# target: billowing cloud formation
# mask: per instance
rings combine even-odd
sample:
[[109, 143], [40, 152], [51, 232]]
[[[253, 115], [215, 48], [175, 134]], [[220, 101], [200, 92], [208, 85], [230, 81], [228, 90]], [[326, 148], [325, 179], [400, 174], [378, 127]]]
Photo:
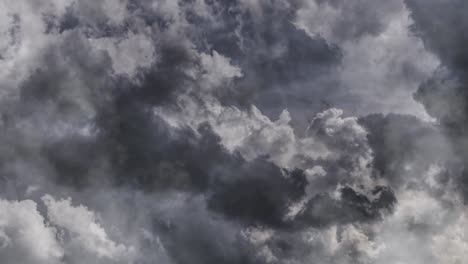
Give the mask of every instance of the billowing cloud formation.
[[128, 259], [132, 259], [133, 249], [128, 248], [109, 239], [105, 230], [98, 224], [94, 213], [83, 206], [73, 207], [70, 203], [70, 199], [57, 201], [51, 195], [46, 195], [42, 198], [47, 208], [47, 221], [37, 209], [37, 204], [31, 200], [26, 200], [19, 202], [11, 202], [1, 199], [1, 206], [4, 213], [2, 217], [1, 232], [2, 243], [0, 256], [5, 263], [58, 263], [67, 262], [74, 263], [85, 260], [95, 263], [116, 263], [121, 261], [125, 263]]
[[[49, 195], [45, 195], [42, 199], [47, 208], [47, 215], [51, 224], [68, 232], [70, 237], [70, 247], [79, 247], [78, 251], [88, 252], [95, 255], [100, 258], [108, 258], [115, 261], [124, 258], [128, 258], [132, 254], [131, 250], [120, 244], [118, 244], [108, 238], [106, 232], [97, 222], [95, 214], [82, 206], [76, 207], [72, 207], [70, 199], [57, 201]], [[68, 250], [72, 252], [78, 249], [70, 249]]]
[[463, 15], [467, 7], [462, 0], [392, 0], [388, 1], [300, 0], [116, 0], [19, 1], [5, 0], [0, 5], [0, 212], [0, 263], [123, 263], [144, 264], [271, 263], [382, 264], [409, 263], [458, 264], [468, 260], [465, 205], [468, 197], [466, 114], [466, 20]]
[[55, 228], [46, 225], [44, 218], [37, 210], [36, 203], [30, 200], [18, 202], [12, 202], [1, 200], [0, 206], [2, 210], [1, 225], [0, 229], [1, 245], [0, 256], [5, 263], [59, 263], [64, 254], [63, 249], [56, 239], [57, 232]]

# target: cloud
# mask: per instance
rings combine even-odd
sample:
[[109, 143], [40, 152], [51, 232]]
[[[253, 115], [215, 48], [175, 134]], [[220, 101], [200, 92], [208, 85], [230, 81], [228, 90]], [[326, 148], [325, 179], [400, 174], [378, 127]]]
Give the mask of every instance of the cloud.
[[441, 127], [422, 121], [413, 116], [392, 114], [387, 115], [370, 115], [359, 119], [359, 123], [369, 131], [367, 137], [374, 154], [373, 163], [378, 177], [384, 178], [395, 188], [406, 187], [411, 181], [420, 182], [425, 172], [433, 164], [450, 164], [451, 168], [457, 159], [451, 144], [450, 139], [445, 136]]
[[8, 1], [0, 3], [0, 86], [0, 162], [0, 258], [6, 263], [160, 263], [164, 264], [209, 263], [460, 263], [466, 258], [465, 201], [467, 196], [465, 107], [464, 19], [450, 24], [463, 13], [465, 5], [457, 0], [442, 4], [436, 1], [403, 0], [381, 1], [303, 0], [168, 1], [129, 0], [115, 1]]
[[[465, 107], [463, 101], [465, 97], [463, 85], [466, 76], [466, 50], [462, 47], [467, 38], [463, 32], [467, 22], [461, 14], [463, 12], [465, 4], [463, 1], [451, 1], [447, 4], [442, 4], [436, 1], [423, 2], [422, 1], [405, 1], [411, 12], [411, 16], [414, 21], [413, 28], [413, 32], [423, 40], [426, 47], [437, 55], [441, 62], [439, 69], [434, 72], [433, 76], [423, 83], [414, 97], [424, 104], [429, 113], [442, 122], [455, 128], [462, 125], [465, 115]], [[454, 19], [458, 20], [456, 24], [451, 23]]]
[[303, 7], [298, 11], [298, 22], [304, 24], [310, 32], [321, 35], [326, 39], [333, 42], [342, 42], [348, 40], [353, 40], [361, 38], [368, 35], [372, 36], [380, 34], [386, 27], [394, 12], [398, 12], [402, 4], [398, 1], [359, 1], [351, 2], [339, 0], [318, 0], [316, 1], [305, 2]]
[[13, 263], [60, 263], [64, 255], [64, 250], [61, 245], [56, 239], [57, 233], [56, 229], [48, 225], [43, 217], [37, 209], [36, 203], [30, 200], [20, 201], [9, 201], [1, 199], [0, 206], [2, 213], [0, 217], [0, 256], [3, 262], [8, 264]]
[[72, 207], [71, 203], [71, 199], [61, 200], [55, 200], [51, 195], [45, 195], [42, 199], [47, 208], [47, 215], [49, 220], [52, 225], [61, 228], [70, 233], [70, 241], [65, 242], [72, 248], [71, 251], [80, 250], [91, 252], [89, 253], [94, 254], [99, 258], [108, 258], [114, 261], [123, 261], [127, 258], [132, 259], [133, 250], [115, 242], [109, 239], [106, 232], [97, 221], [97, 218], [94, 213], [83, 206]]
[[[155, 113], [163, 118], [171, 126], [177, 129], [183, 129], [188, 126], [195, 130], [202, 124], [206, 123], [210, 124], [223, 146], [232, 153], [239, 153], [247, 161], [238, 163], [236, 176], [222, 176], [219, 186], [212, 187], [215, 191], [209, 202], [214, 209], [252, 224], [257, 223], [282, 227], [308, 225], [318, 226], [336, 221], [353, 222], [380, 217], [380, 211], [391, 210], [395, 201], [394, 192], [379, 185], [385, 182], [374, 181], [370, 166], [373, 161], [372, 151], [367, 142], [367, 132], [354, 117], [342, 117], [343, 112], [338, 109], [330, 109], [318, 114], [312, 121], [304, 138], [297, 137], [293, 129], [289, 124], [290, 118], [286, 110], [275, 123], [255, 108], [247, 113], [233, 107], [225, 108], [212, 98], [204, 98], [200, 106], [194, 98], [182, 96], [177, 107], [171, 110], [166, 108], [156, 108]], [[287, 210], [296, 203], [300, 210], [294, 214], [292, 223], [287, 220]], [[263, 161], [264, 156], [279, 167], [294, 169], [299, 168], [283, 175], [276, 167]], [[322, 175], [311, 174], [309, 169], [320, 165]], [[379, 197], [370, 199], [364, 194], [359, 193], [360, 190]], [[335, 192], [339, 193], [338, 198], [329, 196]], [[306, 178], [310, 187], [305, 187]]]
[[343, 57], [340, 67], [336, 70], [337, 86], [334, 96], [328, 99], [331, 103], [359, 115], [364, 115], [376, 112], [409, 114], [416, 115], [421, 118], [430, 119], [422, 106], [414, 101], [411, 95], [417, 89], [420, 82], [429, 77], [438, 64], [438, 59], [424, 48], [423, 41], [410, 32], [410, 27], [412, 23], [410, 12], [401, 0], [389, 1], [310, 1], [304, 4], [297, 12], [296, 23], [298, 27], [302, 28], [311, 36], [321, 36], [329, 42], [338, 44], [342, 50]]
[[131, 33], [127, 37], [122, 39], [108, 38], [103, 38], [93, 39], [92, 42], [98, 49], [100, 48], [108, 53], [112, 60], [112, 68], [116, 74], [126, 74], [133, 78], [139, 68], [149, 68], [156, 61], [154, 47], [150, 39], [142, 34], [138, 35]]

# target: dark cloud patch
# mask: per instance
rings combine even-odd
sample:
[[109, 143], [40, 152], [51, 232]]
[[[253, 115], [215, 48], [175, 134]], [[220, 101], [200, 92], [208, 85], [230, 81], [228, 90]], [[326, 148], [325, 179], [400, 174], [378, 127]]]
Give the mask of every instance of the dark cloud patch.
[[170, 103], [169, 97], [174, 95], [196, 85], [194, 79], [187, 72], [197, 66], [196, 61], [192, 52], [182, 45], [170, 42], [163, 42], [159, 50], [161, 56], [154, 68], [140, 71], [137, 75], [138, 85], [128, 88], [123, 94], [119, 94], [117, 98], [121, 101], [125, 100], [138, 101], [152, 106], [163, 103]]
[[219, 164], [220, 168], [227, 162], [231, 161], [230, 156], [220, 147], [218, 138], [211, 133], [202, 135], [200, 140], [189, 130], [174, 133], [163, 121], [152, 118], [150, 111], [133, 107], [125, 110], [118, 115], [120, 120], [113, 122], [113, 127], [107, 127], [103, 137], [108, 141], [113, 162], [117, 168], [117, 183], [127, 183], [148, 190], [162, 190], [172, 187], [191, 190], [205, 190], [209, 185], [212, 167]]
[[237, 218], [249, 225], [271, 226], [277, 228], [284, 228], [290, 225], [285, 218], [289, 208], [293, 203], [298, 201], [305, 193], [305, 177], [302, 171], [298, 170], [294, 171], [289, 175], [285, 177], [276, 166], [257, 159], [253, 164], [249, 164], [240, 170], [238, 179], [227, 180], [214, 188], [214, 192], [208, 201], [209, 207], [216, 211], [223, 212], [228, 218]]
[[[106, 52], [93, 50], [83, 34], [77, 30], [66, 31], [63, 41], [46, 50], [41, 58], [42, 66], [20, 85], [19, 100], [10, 108], [6, 108], [3, 115], [12, 126], [24, 122], [49, 123], [50, 131], [40, 132], [36, 140], [44, 159], [48, 161], [49, 173], [60, 183], [79, 188], [83, 188], [100, 177], [115, 174], [116, 183], [130, 183], [149, 190], [165, 188], [170, 185], [180, 187], [187, 185], [206, 188], [207, 180], [196, 180], [207, 176], [206, 172], [196, 172], [200, 169], [199, 160], [206, 154], [216, 157], [216, 152], [211, 153], [212, 149], [198, 149], [199, 153], [183, 153], [193, 151], [200, 147], [191, 141], [195, 141], [195, 134], [186, 131], [174, 138], [167, 125], [153, 118], [151, 107], [163, 103], [169, 104], [171, 96], [182, 89], [191, 81], [184, 71], [193, 66], [193, 58], [188, 55], [189, 51], [177, 45], [167, 43], [161, 47], [162, 55], [157, 65], [150, 69], [139, 71], [136, 77], [136, 82], [120, 76], [115, 76], [112, 67], [111, 59]], [[191, 164], [177, 164], [179, 155], [186, 155], [192, 157]], [[195, 178], [187, 179], [186, 172], [178, 166], [188, 166]], [[84, 135], [68, 133], [70, 129], [86, 130]], [[166, 177], [164, 180], [157, 177]]]
[[423, 40], [427, 48], [435, 53], [441, 61], [442, 65], [433, 75], [430, 79], [422, 83], [418, 91], [415, 95], [415, 99], [423, 103], [429, 113], [446, 125], [454, 129], [465, 129], [464, 126], [467, 112], [465, 102], [467, 98], [466, 89], [464, 84], [467, 80], [468, 66], [468, 53], [465, 48], [464, 44], [468, 39], [466, 28], [468, 25], [468, 19], [466, 18], [465, 11], [468, 6], [465, 1], [452, 0], [447, 2], [433, 1], [406, 0], [405, 3], [411, 11], [411, 16], [414, 21], [413, 28], [413, 32]]
[[162, 191], [170, 189], [183, 190], [191, 192], [207, 192], [209, 199], [208, 203], [210, 209], [224, 214], [229, 218], [237, 219], [247, 224], [255, 224], [268, 225], [279, 227], [285, 225], [283, 218], [287, 212], [288, 206], [303, 195], [306, 182], [303, 173], [299, 170], [288, 172], [267, 161], [263, 157], [251, 162], [245, 161], [238, 153], [230, 154], [221, 146], [219, 137], [213, 133], [208, 125], [203, 125], [198, 129], [199, 136], [189, 129], [184, 129], [180, 131], [173, 131], [161, 120], [150, 116], [151, 112], [145, 112], [135, 107], [116, 115], [123, 118], [115, 122], [103, 137], [109, 141], [114, 162], [112, 167], [116, 168], [117, 179], [119, 184], [127, 184], [150, 191]]
[[226, 222], [212, 214], [203, 210], [205, 209], [197, 204], [197, 200], [195, 199], [186, 204], [179, 213], [180, 215], [176, 213], [165, 218], [160, 217], [155, 220], [153, 225], [154, 231], [160, 238], [171, 259], [176, 263], [184, 264], [187, 263], [221, 263], [225, 264], [246, 263], [264, 263], [260, 258], [255, 256], [256, 252], [250, 247], [245, 239], [241, 235], [237, 226]]
[[428, 80], [424, 81], [420, 86], [414, 97], [425, 106], [427, 112], [441, 123], [445, 136], [451, 141], [452, 147], [457, 156], [455, 163], [450, 169], [450, 178], [455, 179], [466, 201], [466, 178], [465, 168], [468, 155], [466, 151], [467, 141], [467, 107], [466, 102], [468, 97], [466, 83], [468, 75], [468, 53], [465, 47], [468, 37], [466, 29], [468, 25], [468, 20], [465, 14], [468, 6], [466, 2], [455, 0], [442, 2], [438, 1], [429, 1], [407, 0], [406, 4], [411, 11], [411, 15], [414, 21], [413, 32], [423, 40], [427, 48], [439, 57], [441, 65]]
[[420, 178], [432, 163], [444, 163], [449, 161], [453, 161], [454, 157], [449, 144], [443, 135], [440, 129], [424, 122], [413, 116], [390, 114], [385, 116], [380, 114], [374, 114], [360, 119], [359, 122], [369, 130], [368, 141], [374, 153], [373, 167], [376, 169], [377, 177], [382, 177], [390, 181], [393, 186], [397, 188], [411, 180], [407, 178], [409, 169]]
[[63, 42], [46, 50], [41, 58], [41, 66], [26, 80], [21, 84], [20, 93], [20, 97], [24, 106], [36, 106], [40, 107], [48, 104], [52, 104], [59, 108], [57, 112], [65, 114], [72, 112], [77, 113], [86, 109], [75, 109], [85, 107], [84, 104], [89, 104], [90, 108], [100, 104], [99, 100], [105, 99], [108, 92], [105, 88], [114, 86], [110, 78], [111, 70], [109, 66], [111, 62], [109, 58], [105, 53], [93, 51], [82, 35], [78, 32], [71, 32], [64, 37]]
[[407, 6], [411, 11], [411, 16], [415, 22], [413, 30], [424, 42], [427, 47], [439, 56], [443, 64], [456, 71], [462, 71], [464, 75], [468, 69], [468, 53], [463, 45], [468, 40], [468, 36], [466, 29], [468, 22], [465, 12], [468, 7], [468, 2], [461, 0], [440, 1], [434, 0], [427, 1], [415, 0], [405, 0]]
[[247, 107], [251, 104], [255, 104], [262, 110], [269, 114], [277, 115], [281, 109], [288, 108], [293, 111], [301, 106], [313, 107], [314, 104], [320, 108], [320, 103], [313, 94], [325, 94], [324, 89], [332, 89], [334, 80], [328, 75], [341, 61], [341, 51], [339, 47], [329, 43], [319, 36], [312, 38], [293, 24], [295, 13], [300, 6], [296, 3], [287, 4], [280, 1], [266, 2], [258, 2], [257, 8], [251, 8], [237, 1], [208, 1], [208, 5], [213, 13], [217, 23], [192, 15], [190, 21], [201, 21], [202, 26], [194, 29], [201, 32], [194, 34], [194, 41], [201, 50], [214, 50], [232, 59], [233, 63], [241, 67], [244, 77], [236, 82], [234, 87], [220, 91], [216, 93], [223, 103]]
[[338, 224], [361, 223], [378, 220], [392, 212], [397, 201], [395, 195], [391, 189], [381, 186], [377, 186], [372, 192], [377, 198], [373, 200], [364, 195], [359, 193], [350, 187], [345, 187], [340, 190], [341, 195], [341, 199], [338, 200], [331, 197], [327, 194], [319, 194], [312, 198], [306, 205], [304, 210], [297, 218], [298, 222], [306, 226], [325, 227], [331, 225]]
[[277, 258], [278, 259], [275, 263], [280, 263], [283, 261], [299, 261], [303, 260], [306, 256], [312, 254], [310, 253], [318, 250], [318, 247], [312, 247], [306, 243], [304, 241], [300, 233], [292, 233], [281, 233], [275, 236], [267, 243], [268, 247]]
[[439, 120], [443, 125], [457, 133], [462, 133], [466, 132], [465, 123], [468, 111], [466, 103], [467, 96], [466, 92], [466, 88], [462, 77], [449, 69], [445, 67], [440, 67], [430, 78], [422, 83], [421, 84], [418, 90], [414, 95], [414, 99], [422, 103], [429, 114]]
[[68, 186], [72, 186], [78, 189], [82, 189], [90, 185], [92, 181], [95, 181], [101, 177], [100, 174], [109, 172], [109, 168], [105, 168], [106, 164], [105, 156], [99, 147], [100, 143], [88, 138], [76, 136], [77, 137], [69, 137], [65, 140], [61, 140], [56, 142], [51, 142], [45, 145], [41, 153], [50, 163], [52, 174], [55, 179], [59, 184], [63, 184]]
[[2, 171], [18, 180], [18, 184], [23, 185], [19, 179], [24, 180], [25, 173], [37, 174], [37, 182], [46, 175], [55, 181], [80, 188], [84, 188], [90, 181], [99, 180], [100, 175], [105, 171], [106, 163], [104, 154], [101, 149], [101, 143], [94, 137], [86, 134], [94, 134], [94, 129], [90, 123], [99, 108], [104, 107], [115, 83], [111, 78], [110, 59], [105, 53], [94, 51], [89, 44], [79, 32], [69, 32], [63, 36], [63, 42], [57, 43], [45, 49], [38, 59], [39, 68], [31, 72], [27, 79], [21, 82], [13, 100], [3, 104], [1, 108], [2, 120], [2, 138], [8, 139], [4, 146], [13, 152], [1, 152], [2, 160], [7, 161], [2, 166]]
[[78, 17], [77, 17], [73, 8], [72, 7], [68, 7], [65, 12], [63, 16], [59, 17], [55, 15], [45, 15], [43, 19], [46, 25], [46, 31], [44, 31], [48, 34], [51, 34], [55, 32], [60, 33], [62, 33], [68, 30], [71, 30], [76, 29], [80, 27], [80, 21]]
[[[232, 59], [233, 63], [241, 68], [244, 75], [232, 86], [225, 89], [218, 89], [214, 92], [223, 103], [246, 107], [253, 103], [268, 114], [276, 115], [284, 108], [288, 107], [294, 115], [301, 115], [299, 109], [305, 106], [314, 108], [312, 112], [322, 110], [321, 99], [314, 95], [318, 93], [326, 95], [337, 85], [331, 74], [341, 60], [341, 52], [339, 47], [329, 43], [319, 36], [312, 38], [293, 24], [295, 13], [300, 6], [297, 2], [288, 4], [278, 1], [268, 3], [259, 2], [259, 9], [253, 9], [238, 1], [208, 1], [204, 3], [209, 13], [200, 14], [195, 7], [199, 4], [193, 1], [183, 1], [173, 6], [161, 4], [156, 7], [148, 1], [128, 1], [127, 12], [132, 15], [124, 19], [122, 24], [111, 24], [103, 14], [101, 21], [96, 19], [103, 6], [96, 4], [91, 4], [86, 1], [82, 4], [74, 4], [68, 9], [63, 18], [56, 18], [59, 32], [80, 28], [86, 36], [93, 38], [119, 36], [128, 31], [138, 31], [148, 25], [158, 37], [154, 39], [160, 45], [156, 51], [161, 57], [155, 71], [139, 73], [140, 85], [152, 87], [139, 90], [143, 98], [153, 98], [159, 95], [158, 91], [173, 91], [174, 87], [196, 85], [186, 74], [188, 69], [192, 67], [195, 59], [193, 52], [187, 43], [193, 42], [196, 49], [209, 54], [213, 50]], [[182, 35], [175, 37], [172, 31], [181, 23], [187, 23], [185, 28], [178, 29]], [[94, 10], [93, 14], [88, 14], [90, 10]]]

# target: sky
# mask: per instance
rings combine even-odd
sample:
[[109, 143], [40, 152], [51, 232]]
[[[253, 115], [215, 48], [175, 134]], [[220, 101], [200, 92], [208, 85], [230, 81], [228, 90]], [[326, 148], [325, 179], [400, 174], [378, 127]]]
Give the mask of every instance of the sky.
[[462, 0], [47, 0], [1, 0], [0, 9], [0, 263], [7, 264], [315, 264], [459, 264], [468, 262], [468, 86], [468, 1]]

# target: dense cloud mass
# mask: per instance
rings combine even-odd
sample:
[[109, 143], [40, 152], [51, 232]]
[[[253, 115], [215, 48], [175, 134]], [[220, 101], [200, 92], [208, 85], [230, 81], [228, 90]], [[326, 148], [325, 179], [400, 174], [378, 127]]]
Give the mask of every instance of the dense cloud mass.
[[468, 150], [468, 49], [468, 2], [462, 0], [14, 0], [2, 0], [0, 10], [0, 264], [103, 264], [107, 263], [158, 264], [288, 264], [311, 263], [334, 264], [458, 264], [468, 262]]

